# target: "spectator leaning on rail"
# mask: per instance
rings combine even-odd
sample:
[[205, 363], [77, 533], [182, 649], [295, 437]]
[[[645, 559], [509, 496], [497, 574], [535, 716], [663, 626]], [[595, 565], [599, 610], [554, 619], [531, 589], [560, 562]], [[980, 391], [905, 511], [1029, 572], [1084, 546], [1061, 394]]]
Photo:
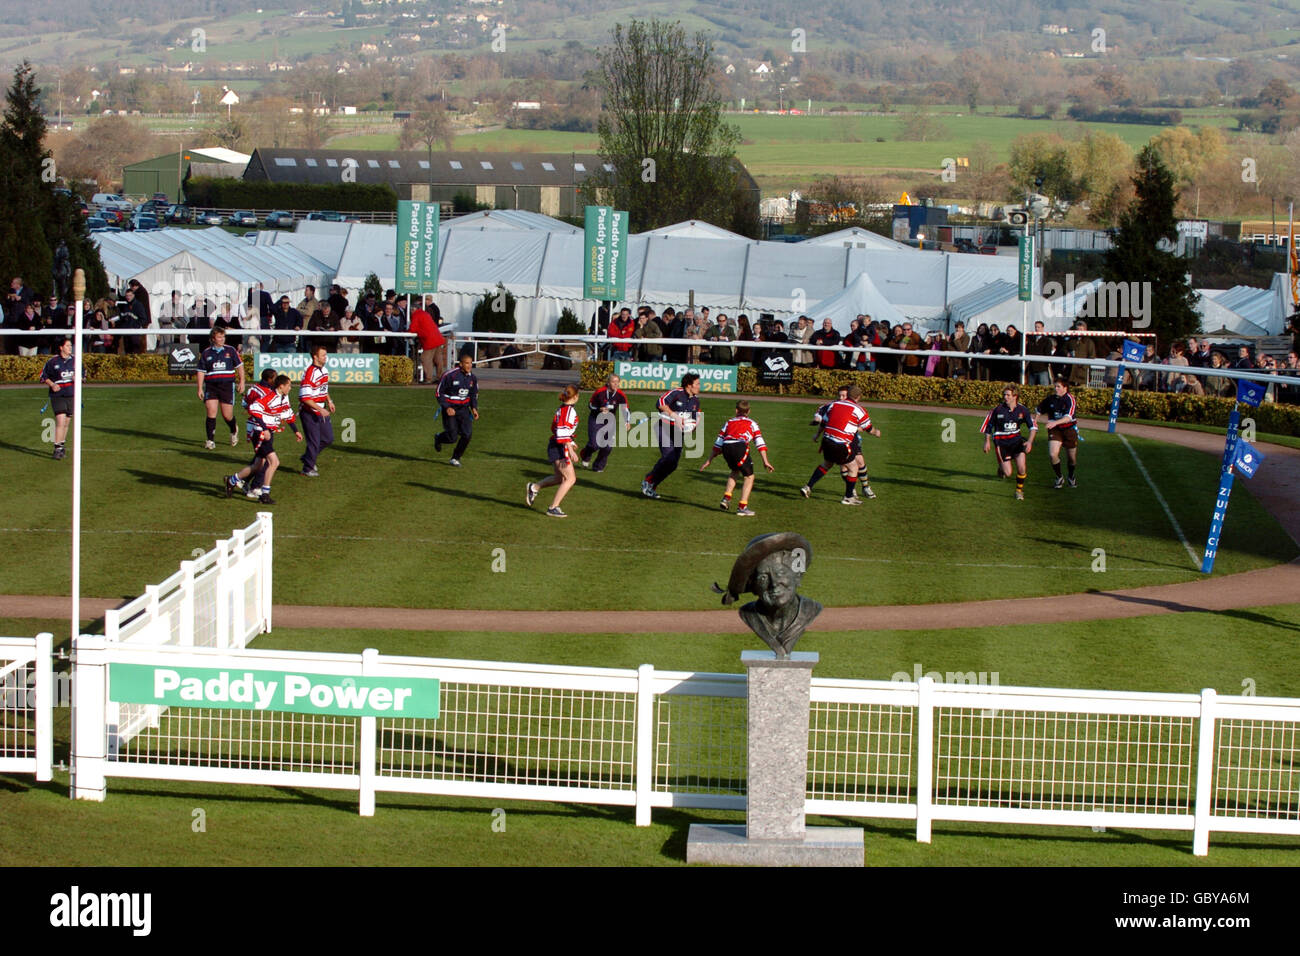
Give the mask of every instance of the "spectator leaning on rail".
[[[719, 313], [716, 323], [709, 328], [706, 334], [706, 340], [716, 342], [735, 342], [738, 338], [737, 330], [730, 324], [728, 317], [725, 313]], [[715, 345], [712, 349], [712, 360], [713, 364], [728, 365], [735, 364], [735, 348], [723, 345]]]
[[613, 340], [619, 340], [609, 345], [609, 360], [627, 360], [634, 357], [634, 347], [631, 342], [636, 330], [636, 325], [631, 316], [631, 309], [625, 306], [611, 319], [607, 332], [608, 337]]
[[[911, 351], [920, 351], [924, 345], [921, 338], [914, 330], [909, 320], [896, 329], [892, 345], [897, 349]], [[901, 358], [900, 367], [901, 374], [918, 376], [922, 375], [924, 366], [921, 355], [908, 355]]]
[[[1044, 322], [1038, 319], [1034, 324], [1034, 333], [1025, 344], [1027, 354], [1045, 358], [1054, 356], [1056, 351], [1053, 339], [1046, 334]], [[1044, 386], [1052, 385], [1051, 367], [1049, 362], [1038, 361], [1029, 363], [1027, 367], [1029, 384]]]
[[[663, 330], [652, 308], [643, 306], [635, 335], [639, 339], [653, 339], [665, 337]], [[640, 356], [643, 360], [656, 361], [662, 358], [664, 353], [664, 348], [662, 344], [651, 342], [645, 342], [640, 347]]]
[[[971, 346], [971, 336], [967, 333], [964, 323], [959, 321], [955, 324], [953, 333], [950, 337], [949, 342], [950, 349], [956, 353], [969, 353]], [[949, 358], [949, 369], [953, 378], [967, 378], [969, 374], [969, 361], [966, 357], [954, 357]]]
[[[1070, 355], [1075, 358], [1092, 360], [1097, 358], [1097, 354], [1094, 339], [1086, 335], [1074, 337], [1070, 343]], [[1089, 366], [1085, 364], [1071, 364], [1069, 372], [1069, 384], [1072, 388], [1079, 387], [1087, 387], [1089, 380]], [[1082, 320], [1077, 320], [1074, 326], [1075, 331], [1087, 332], [1087, 324]]]
[[[831, 318], [825, 318], [821, 328], [810, 335], [807, 341], [813, 346], [836, 346], [840, 344], [840, 336], [833, 326]], [[815, 353], [815, 366], [824, 369], [833, 369], [837, 367], [837, 352], [819, 349]]]
[[[278, 305], [273, 314], [273, 327], [277, 332], [302, 331], [304, 326], [302, 315], [291, 306], [288, 294], [281, 296]], [[291, 353], [297, 350], [296, 337], [289, 335], [276, 335], [273, 350], [278, 353]]]

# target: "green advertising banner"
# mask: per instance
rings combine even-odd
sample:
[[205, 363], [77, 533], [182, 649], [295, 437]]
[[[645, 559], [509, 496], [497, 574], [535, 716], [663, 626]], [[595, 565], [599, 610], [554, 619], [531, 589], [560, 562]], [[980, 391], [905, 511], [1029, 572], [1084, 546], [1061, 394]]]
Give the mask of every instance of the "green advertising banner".
[[643, 390], [662, 391], [679, 386], [683, 376], [688, 373], [699, 374], [701, 392], [732, 393], [737, 392], [738, 366], [693, 365], [684, 363], [616, 361], [615, 372], [621, 379], [621, 387], [626, 390]]
[[119, 703], [153, 704], [158, 706], [285, 712], [329, 715], [427, 718], [435, 719], [439, 717], [440, 681], [435, 678], [361, 677], [276, 671], [258, 671], [111, 663], [109, 673], [109, 700]]
[[396, 239], [396, 291], [400, 294], [430, 294], [437, 292], [437, 269], [440, 203], [419, 201], [398, 200]]
[[584, 298], [599, 300], [621, 300], [625, 297], [626, 275], [626, 257], [628, 233], [628, 213], [603, 206], [586, 206], [585, 215]]
[[[380, 384], [380, 357], [376, 354], [328, 354], [325, 368], [329, 374], [331, 384]], [[268, 368], [289, 376], [295, 383], [300, 381], [311, 361], [310, 355], [303, 353], [278, 353], [258, 352], [255, 357], [254, 368], [254, 380], [259, 380], [263, 371]]]
[[1033, 283], [1034, 241], [1032, 237], [1020, 236], [1018, 242], [1019, 259], [1018, 266], [1018, 301], [1030, 301], [1032, 297]]

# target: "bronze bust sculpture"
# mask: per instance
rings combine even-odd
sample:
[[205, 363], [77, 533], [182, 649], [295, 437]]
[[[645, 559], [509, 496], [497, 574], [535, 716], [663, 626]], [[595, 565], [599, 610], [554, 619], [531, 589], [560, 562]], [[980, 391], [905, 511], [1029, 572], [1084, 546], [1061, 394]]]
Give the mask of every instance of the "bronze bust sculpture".
[[811, 545], [802, 535], [790, 532], [761, 535], [752, 539], [735, 562], [725, 590], [715, 583], [713, 590], [723, 595], [722, 604], [731, 605], [744, 593], [754, 593], [758, 599], [739, 608], [740, 617], [776, 654], [777, 659], [786, 660], [807, 626], [822, 612], [822, 604], [797, 594], [798, 585], [811, 560]]

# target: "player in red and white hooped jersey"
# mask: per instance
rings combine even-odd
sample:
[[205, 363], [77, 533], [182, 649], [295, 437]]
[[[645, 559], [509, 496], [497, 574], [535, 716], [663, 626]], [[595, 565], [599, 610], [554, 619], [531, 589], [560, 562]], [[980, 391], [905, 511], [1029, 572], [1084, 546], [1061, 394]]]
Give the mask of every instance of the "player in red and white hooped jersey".
[[317, 477], [319, 473], [316, 466], [319, 453], [334, 442], [331, 416], [335, 410], [335, 405], [329, 395], [329, 373], [325, 366], [328, 354], [325, 344], [314, 344], [311, 350], [312, 361], [304, 374], [299, 390], [300, 406], [299, 412], [306, 437], [306, 449], [301, 458], [303, 475], [307, 477]]
[[526, 484], [526, 503], [530, 508], [541, 488], [559, 485], [547, 514], [553, 517], [568, 517], [560, 508], [561, 501], [576, 482], [575, 464], [579, 459], [579, 453], [574, 440], [579, 424], [579, 417], [576, 406], [580, 393], [577, 387], [568, 384], [559, 395], [560, 406], [552, 417], [551, 436], [548, 442], [548, 457], [554, 467], [554, 473], [540, 482]]
[[742, 489], [737, 516], [752, 516], [756, 513], [747, 507], [754, 480], [754, 468], [749, 448], [751, 441], [760, 455], [768, 472], [775, 470], [768, 458], [766, 445], [758, 424], [749, 417], [750, 406], [748, 401], [741, 400], [736, 403], [736, 416], [728, 420], [723, 426], [715, 440], [711, 453], [699, 470], [704, 471], [718, 454], [722, 454], [731, 469], [720, 505], [721, 510], [727, 511], [737, 481], [743, 479]]
[[260, 387], [249, 392], [247, 434], [255, 449], [253, 460], [239, 472], [224, 478], [223, 486], [226, 496], [230, 497], [243, 481], [261, 472], [260, 487], [256, 488], [250, 480], [247, 495], [253, 498], [254, 492], [261, 503], [274, 504], [270, 494], [271, 481], [280, 463], [273, 446], [273, 435], [282, 430], [285, 423], [291, 428], [298, 442], [304, 439], [298, 429], [288, 396], [292, 383], [287, 375], [280, 375], [275, 378], [271, 389]]
[[859, 404], [861, 389], [857, 386], [850, 386], [847, 399], [834, 401], [826, 407], [821, 423], [824, 430], [821, 446], [824, 461], [813, 473], [808, 482], [800, 490], [805, 498], [810, 497], [812, 487], [834, 466], [838, 466], [845, 483], [845, 494], [841, 503], [848, 505], [861, 505], [861, 500], [856, 493], [859, 462], [858, 436], [861, 431], [881, 438], [882, 432], [873, 426], [868, 412]]

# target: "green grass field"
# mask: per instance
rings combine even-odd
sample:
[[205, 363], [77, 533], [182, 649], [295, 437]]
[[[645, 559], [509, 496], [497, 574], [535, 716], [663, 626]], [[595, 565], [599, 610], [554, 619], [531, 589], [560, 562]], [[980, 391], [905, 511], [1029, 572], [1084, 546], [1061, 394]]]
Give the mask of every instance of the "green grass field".
[[[823, 174], [861, 175], [872, 170], [932, 170], [938, 172], [945, 157], [968, 156], [978, 142], [988, 143], [997, 162], [1009, 160], [1012, 141], [1019, 136], [1053, 132], [1072, 139], [1091, 129], [1115, 134], [1136, 151], [1163, 128], [1152, 125], [1087, 123], [1021, 118], [984, 112], [964, 115], [928, 110], [938, 116], [946, 131], [943, 137], [924, 142], [898, 140], [903, 113], [888, 116], [730, 115], [726, 119], [739, 127], [743, 141], [737, 156], [763, 185], [809, 181]], [[600, 144], [595, 134], [505, 129], [457, 135], [454, 148], [464, 150], [538, 152], [594, 152]], [[330, 148], [396, 149], [398, 138], [395, 132], [338, 135], [330, 140]]]
[[[34, 785], [28, 777], [0, 775], [0, 858], [13, 865], [312, 865], [343, 861], [357, 865], [676, 865], [684, 862], [688, 824], [712, 820], [738, 822], [741, 814], [694, 810], [656, 811], [652, 828], [635, 828], [630, 810], [539, 803], [380, 794], [375, 818], [358, 817], [355, 794], [310, 790], [111, 780], [104, 804], [68, 801], [65, 772], [49, 785]], [[977, 628], [931, 632], [813, 633], [800, 646], [821, 653], [820, 676], [884, 679], [919, 664], [928, 669], [997, 671], [1002, 687], [1018, 684], [1181, 692], [1213, 686], [1224, 695], [1238, 694], [1249, 677], [1260, 695], [1300, 695], [1300, 604], [1221, 612], [1042, 627]], [[1088, 827], [1022, 827], [937, 823], [932, 845], [917, 844], [908, 821], [833, 819], [811, 821], [823, 825], [866, 825], [866, 858], [870, 865], [1296, 866], [1300, 838], [1213, 834], [1208, 858], [1191, 856], [1190, 834], [1123, 828], [1096, 834]], [[392, 654], [624, 667], [650, 662], [661, 668], [738, 672], [738, 652], [748, 643], [732, 635], [588, 635], [280, 630], [258, 639], [255, 647], [352, 653], [371, 646]], [[0, 633], [65, 630], [64, 622], [0, 620]], [[66, 758], [68, 710], [56, 710], [56, 761]], [[505, 832], [492, 831], [492, 809], [505, 809]], [[206, 814], [206, 833], [191, 830], [195, 808]]]
[[[433, 392], [416, 388], [337, 388], [339, 442], [322, 456], [320, 479], [304, 479], [287, 467], [276, 480], [276, 600], [282, 603], [463, 608], [705, 608], [718, 606], [707, 585], [725, 576], [745, 540], [764, 531], [795, 528], [809, 536], [815, 556], [805, 587], [830, 605], [921, 603], [1062, 593], [1196, 580], [1199, 573], [1125, 447], [1114, 437], [1089, 432], [1081, 449], [1080, 488], [1053, 491], [1045, 446], [1032, 457], [1027, 501], [1018, 502], [982, 451], [976, 418], [885, 409], [874, 416], [886, 437], [866, 440], [866, 455], [878, 499], [853, 510], [838, 504], [844, 484], [831, 474], [807, 502], [797, 492], [818, 462], [808, 404], [757, 401], [752, 414], [765, 429], [777, 473], [758, 476], [751, 521], [718, 511], [724, 464], [702, 475], [690, 457], [662, 487], [663, 501], [644, 500], [638, 486], [658, 455], [650, 448], [619, 448], [603, 475], [581, 471], [562, 522], [544, 516], [549, 490], [530, 511], [523, 503], [524, 483], [550, 473], [543, 454], [555, 397], [548, 392], [484, 390], [475, 439], [460, 469], [448, 467], [449, 450], [434, 454]], [[83, 594], [131, 597], [175, 571], [179, 560], [252, 521], [255, 503], [221, 496], [219, 481], [246, 461], [245, 447], [203, 450], [203, 409], [188, 386], [92, 388], [85, 411]], [[0, 528], [0, 578], [11, 593], [68, 593], [70, 463], [52, 461], [41, 441], [43, 390], [0, 390], [0, 412], [10, 424], [0, 446], [8, 486]], [[1199, 556], [1219, 475], [1216, 458], [1162, 443], [1131, 439]], [[1295, 558], [1295, 545], [1243, 488], [1236, 495], [1215, 569], [1222, 575]], [[725, 397], [704, 397], [700, 444], [707, 445], [733, 406]], [[276, 443], [291, 467], [299, 451], [284, 435]], [[638, 393], [632, 409], [649, 412], [654, 397]], [[494, 549], [504, 549], [506, 571], [493, 573]], [[1095, 549], [1105, 550], [1105, 573], [1094, 572]]]

